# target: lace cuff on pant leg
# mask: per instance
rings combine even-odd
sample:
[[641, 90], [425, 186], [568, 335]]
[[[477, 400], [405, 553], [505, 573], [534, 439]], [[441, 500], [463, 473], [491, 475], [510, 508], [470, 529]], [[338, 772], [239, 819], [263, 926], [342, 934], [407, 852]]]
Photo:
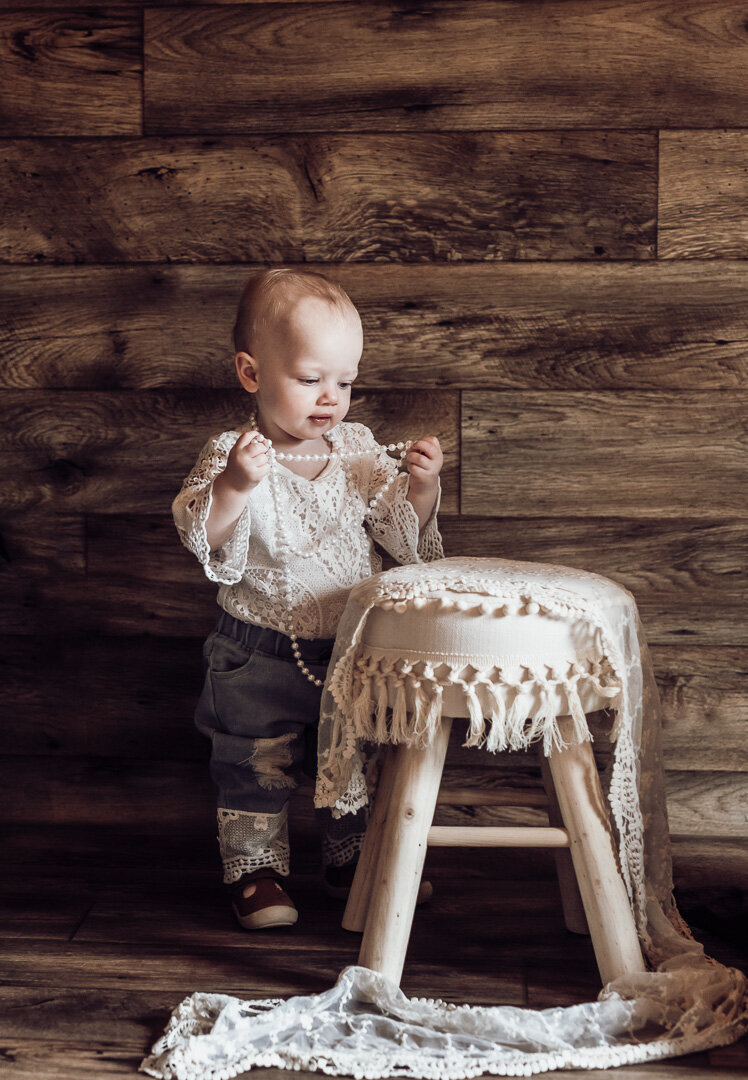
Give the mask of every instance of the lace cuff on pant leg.
[[242, 875], [263, 867], [273, 867], [282, 875], [286, 876], [290, 873], [287, 816], [287, 806], [277, 814], [248, 812], [218, 807], [217, 815], [219, 844], [224, 873], [223, 882], [228, 884], [240, 879]]

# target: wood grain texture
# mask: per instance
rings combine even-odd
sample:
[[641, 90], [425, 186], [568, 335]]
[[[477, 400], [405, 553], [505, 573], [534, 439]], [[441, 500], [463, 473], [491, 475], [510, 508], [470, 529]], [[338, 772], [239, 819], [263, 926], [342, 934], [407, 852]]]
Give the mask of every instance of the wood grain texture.
[[[121, 503], [85, 517], [86, 560], [83, 564], [83, 517], [42, 511], [43, 516], [7, 513], [0, 516], [0, 543], [6, 533], [11, 558], [0, 571], [0, 632], [37, 635], [97, 633], [197, 638], [206, 636], [215, 621], [216, 586], [207, 580], [198, 561], [180, 543], [170, 514], [122, 513]], [[446, 513], [439, 518], [446, 556], [465, 555], [518, 559], [585, 569], [616, 580], [634, 594], [650, 645], [748, 646], [748, 631], [744, 617], [747, 600], [744, 569], [748, 551], [748, 530], [744, 521], [723, 521], [538, 518], [462, 518]], [[173, 466], [179, 486], [183, 464]], [[58, 541], [58, 519], [66, 523]]]
[[[652, 132], [488, 132], [464, 133], [344, 133], [210, 138], [21, 140], [7, 140], [0, 148], [2, 262], [22, 263], [269, 262], [367, 261], [446, 263], [461, 260], [653, 259], [655, 235], [657, 140]], [[187, 10], [175, 13], [180, 20], [191, 17]]]
[[604, 575], [629, 589], [635, 596], [650, 644], [681, 643], [735, 645], [748, 644], [743, 616], [748, 600], [745, 566], [748, 559], [748, 530], [744, 521], [721, 515], [717, 505], [713, 519], [662, 517], [656, 513], [647, 518], [570, 517], [540, 518], [523, 517], [443, 517], [440, 524], [446, 556], [469, 555], [491, 558], [508, 558], [575, 567]]
[[80, 514], [51, 514], [33, 511], [22, 515], [5, 512], [0, 514], [0, 575], [4, 586], [11, 588], [13, 581], [56, 581], [84, 576], [86, 567], [85, 520]]
[[[52, 391], [7, 391], [3, 396], [4, 425], [0, 432], [0, 460], [13, 478], [4, 486], [2, 510], [32, 510], [45, 503], [49, 510], [61, 511], [150, 513], [169, 507], [207, 438], [245, 421], [249, 398], [239, 387], [232, 391], [172, 391], [66, 392], [62, 409], [59, 397]], [[444, 512], [456, 511], [459, 431], [459, 393], [445, 391], [430, 393], [361, 394], [351, 405], [348, 421], [365, 421], [379, 438], [391, 441], [437, 434], [446, 456], [442, 475]]]
[[[3, 136], [116, 136], [140, 134], [142, 127], [142, 32], [139, 12], [105, 7], [81, 10], [66, 4], [65, 9], [45, 10], [45, 6], [25, 11], [21, 5], [0, 9], [0, 60], [3, 70], [3, 93], [0, 99], [0, 131]], [[36, 179], [31, 164], [25, 182]], [[53, 232], [51, 221], [45, 227]]]
[[571, 506], [577, 514], [604, 517], [745, 517], [748, 507], [745, 497], [748, 480], [744, 450], [748, 413], [748, 394], [744, 391], [726, 394], [715, 391], [563, 392], [509, 392], [466, 392], [463, 396], [461, 513], [466, 514], [568, 515]]
[[664, 131], [660, 133], [660, 156], [658, 198], [658, 257], [664, 259], [747, 258], [748, 254], [748, 133], [741, 124], [739, 130]]
[[[14, 756], [0, 758], [0, 776], [6, 804], [9, 791], [14, 793], [13, 803], [0, 808], [0, 820], [5, 822], [91, 825], [116, 824], [144, 829], [154, 828], [164, 833], [202, 829], [215, 815], [214, 792], [204, 763], [117, 758]], [[670, 830], [680, 836], [748, 839], [748, 773], [675, 771], [665, 773]], [[535, 807], [488, 806], [470, 807], [440, 804], [433, 822], [438, 825], [503, 824], [546, 824], [548, 818]], [[315, 830], [310, 796], [298, 794], [292, 801], [290, 819], [295, 830], [313, 835]], [[520, 792], [532, 784], [533, 777], [520, 774]], [[543, 788], [538, 774], [534, 780], [538, 791]], [[459, 785], [464, 787], [465, 776], [458, 776]]]
[[[736, 259], [706, 262], [673, 261], [656, 263], [566, 262], [429, 265], [316, 263], [305, 266], [341, 283], [359, 309], [364, 329], [364, 350], [357, 388], [588, 390], [647, 389], [735, 389], [748, 386], [748, 265]], [[1, 319], [0, 386], [19, 389], [48, 387], [72, 389], [233, 388], [236, 384], [230, 332], [241, 287], [263, 265], [216, 266], [155, 264], [146, 266], [0, 266], [0, 290], [9, 302]]]
[[[206, 761], [209, 743], [193, 726], [192, 716], [202, 685], [201, 640], [144, 636], [66, 635], [62, 637], [29, 637], [11, 634], [0, 637], [0, 713], [17, 718], [18, 723], [0, 726], [0, 754], [11, 755], [112, 756], [116, 757]], [[748, 771], [748, 715], [744, 690], [748, 664], [747, 648], [677, 646], [655, 646], [651, 651], [664, 711], [663, 743], [666, 767], [673, 770]], [[455, 723], [447, 759], [450, 769], [479, 769], [487, 784], [493, 768], [505, 769], [515, 755], [480, 753], [460, 747], [461, 727]], [[600, 713], [589, 716], [596, 751], [608, 749], [609, 716]], [[450, 787], [456, 788], [458, 772], [451, 772]]]
[[[275, 936], [270, 949], [266, 938], [242, 933], [235, 927], [215, 866], [215, 853], [185, 836], [181, 850], [173, 837], [136, 835], [123, 830], [59, 829], [46, 825], [39, 828], [20, 827], [7, 838], [0, 887], [0, 910], [7, 939], [0, 996], [0, 1027], [4, 1071], [11, 1076], [57, 1080], [132, 1075], [179, 1001], [197, 988], [224, 991], [246, 998], [316, 992], [332, 985], [341, 967], [355, 959], [359, 939], [340, 930], [341, 904], [322, 900], [316, 868], [293, 872], [293, 889], [302, 916], [294, 932]], [[501, 1002], [538, 1007], [593, 999], [599, 987], [589, 940], [564, 932], [555, 883], [548, 876], [532, 877], [540, 862], [536, 853], [463, 853], [459, 882], [454, 877], [454, 853], [431, 850], [426, 865], [436, 893], [427, 908], [419, 909], [411, 937], [404, 987], [409, 995], [440, 996], [457, 1003], [495, 1004]], [[615, 1070], [626, 1080], [699, 1080], [716, 1069], [721, 1080], [744, 1074], [747, 1048], [745, 1039], [739, 1044], [647, 1066]], [[52, 898], [61, 912], [79, 904], [81, 916], [64, 939], [60, 920], [50, 935]], [[739, 941], [723, 941], [716, 953], [710, 939], [708, 952], [728, 964], [739, 964]], [[283, 1070], [266, 1069], [263, 1080], [285, 1080]], [[506, 863], [531, 875], [506, 879]], [[572, 1080], [585, 1080], [583, 1071], [571, 1070]], [[298, 1080], [313, 1080], [315, 1074], [300, 1072]]]
[[[120, 899], [134, 891], [144, 904], [147, 897], [172, 897], [175, 876], [195, 889], [200, 884], [206, 889], [215, 888], [217, 851], [214, 818], [210, 815], [193, 827], [189, 822], [184, 829], [155, 830], [118, 822], [96, 822], [83, 825], [17, 822], [3, 835], [2, 848], [6, 865], [14, 870], [3, 879], [14, 888], [40, 874], [50, 881], [57, 879], [59, 895], [81, 896], [81, 890], [68, 882], [72, 873], [100, 898]], [[748, 889], [748, 846], [744, 840], [714, 836], [699, 837], [675, 835], [671, 835], [676, 881], [679, 889], [702, 889], [705, 881], [717, 881], [723, 887]], [[487, 877], [504, 882], [512, 880], [555, 881], [553, 854], [537, 850], [521, 852], [505, 851], [500, 862], [485, 860], [485, 853], [465, 852], [461, 862], [467, 880]], [[321, 846], [307, 834], [296, 833], [297, 825], [290, 835], [295, 872], [317, 873]], [[430, 875], [440, 867], [452, 878], [454, 865], [450, 856], [437, 849], [429, 853], [427, 867]], [[150, 866], [146, 891], [135, 883], [134, 869], [145, 864]], [[117, 859], [111, 859], [111, 851], [117, 851]]]
[[145, 123], [147, 132], [245, 132], [259, 129], [408, 130], [616, 127], [623, 121], [628, 128], [742, 126], [747, 96], [740, 79], [744, 62], [744, 16], [739, 7], [708, 7], [695, 18], [676, 17], [670, 6], [629, 3], [612, 7], [603, 0], [575, 0], [562, 6], [474, 0], [465, 5], [438, 0], [425, 6], [370, 2], [357, 4], [252, 7], [154, 8], [145, 12]]

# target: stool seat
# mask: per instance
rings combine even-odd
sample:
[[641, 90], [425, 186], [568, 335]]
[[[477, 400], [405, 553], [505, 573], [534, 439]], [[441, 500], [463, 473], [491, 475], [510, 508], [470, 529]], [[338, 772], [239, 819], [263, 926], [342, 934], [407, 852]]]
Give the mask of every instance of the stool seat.
[[[435, 666], [443, 687], [442, 713], [454, 718], [471, 716], [469, 705], [461, 686], [451, 683], [446, 667], [459, 674], [490, 671], [492, 686], [489, 696], [487, 682], [476, 681], [475, 691], [484, 716], [491, 716], [491, 698], [500, 693], [508, 709], [518, 696], [523, 698], [517, 707], [529, 717], [544, 707], [544, 696], [554, 715], [571, 715], [575, 709], [568, 692], [577, 692], [578, 712], [589, 713], [615, 704], [621, 687], [607, 665], [599, 628], [583, 619], [570, 618], [566, 612], [540, 606], [536, 601], [504, 600], [478, 593], [443, 593], [436, 597], [420, 597], [411, 601], [387, 601], [373, 608], [364, 628], [359, 655], [359, 670], [384, 672], [391, 694], [396, 688], [396, 675], [386, 675], [388, 664], [401, 670], [406, 661], [417, 678], [427, 665]], [[416, 708], [411, 678], [405, 682], [406, 709], [411, 714]], [[593, 678], [603, 674], [608, 682], [605, 689]], [[569, 683], [569, 677], [578, 672], [588, 677]]]
[[[576, 569], [496, 560], [468, 560], [473, 575], [466, 580], [458, 558], [420, 566], [398, 567], [354, 588], [375, 597], [360, 628], [352, 664], [352, 725], [357, 737], [389, 745], [343, 925], [364, 933], [358, 962], [400, 981], [427, 845], [546, 846], [555, 848], [567, 925], [576, 930], [589, 929], [603, 984], [622, 974], [645, 970], [627, 889], [617, 863], [615, 845], [591, 747], [586, 714], [619, 702], [622, 680], [610, 658], [605, 625], [586, 615], [579, 595], [593, 590], [605, 597], [607, 625], [613, 625], [629, 594], [614, 582]], [[496, 750], [540, 746], [543, 778], [550, 803], [548, 828], [433, 828], [432, 823], [453, 717], [469, 718], [465, 745]], [[533, 588], [518, 591], [516, 568], [520, 565]], [[389, 574], [397, 588], [387, 589]]]

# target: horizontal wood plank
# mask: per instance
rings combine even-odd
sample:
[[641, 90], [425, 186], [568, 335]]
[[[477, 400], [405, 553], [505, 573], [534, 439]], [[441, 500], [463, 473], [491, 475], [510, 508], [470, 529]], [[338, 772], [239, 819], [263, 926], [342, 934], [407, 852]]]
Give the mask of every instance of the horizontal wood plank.
[[[409, 130], [616, 127], [741, 127], [747, 95], [739, 90], [743, 58], [740, 16], [686, 21], [673, 18], [669, 5], [659, 9], [628, 3], [612, 8], [601, 0], [573, 0], [562, 5], [527, 5], [479, 0], [458, 4], [444, 0], [417, 6], [371, 0], [357, 4], [184, 8], [155, 7], [145, 12], [145, 120], [147, 132], [245, 132], [255, 130]], [[677, 57], [677, 79], [663, 57]]]
[[[4, 484], [2, 510], [36, 510], [43, 504], [54, 511], [150, 513], [170, 506], [208, 437], [243, 423], [249, 411], [249, 397], [239, 388], [233, 391], [172, 391], [66, 392], [63, 403], [54, 391], [7, 391], [3, 396], [4, 423], [0, 435], [0, 460], [11, 479]], [[445, 452], [445, 465], [442, 472], [444, 512], [454, 512], [457, 507], [457, 459], [459, 439], [459, 394], [454, 391], [423, 393], [362, 393], [352, 404], [347, 420], [367, 422], [378, 438], [386, 442], [437, 434]]]
[[[158, 139], [69, 139], [64, 141], [6, 140], [0, 149], [2, 262], [24, 263], [267, 262], [364, 261], [449, 263], [460, 260], [617, 259], [652, 260], [655, 252], [657, 137], [655, 132], [488, 132], [469, 133], [375, 133]], [[198, 82], [194, 69], [179, 95]], [[39, 226], [54, 220], [54, 229]]]
[[[174, 1006], [197, 987], [210, 987], [211, 992], [232, 993], [244, 997], [286, 996], [299, 992], [298, 965], [294, 964], [293, 951], [283, 961], [264, 943], [243, 934], [239, 942], [234, 941], [219, 948], [194, 944], [189, 950], [183, 947], [154, 949], [153, 945], [127, 945], [103, 943], [20, 942], [11, 944], [4, 957], [4, 981], [6, 985], [46, 984], [51, 987], [76, 989], [169, 990], [174, 996]], [[315, 949], [315, 964], [307, 976], [310, 992], [320, 992], [334, 983], [342, 966], [355, 962], [359, 938], [341, 931], [335, 944], [330, 943], [327, 956], [322, 948]]]
[[658, 257], [662, 259], [748, 258], [748, 131], [741, 125], [739, 130], [662, 131], [659, 136], [660, 156], [657, 227], [658, 237]]
[[[17, 723], [0, 727], [0, 753], [7, 755], [73, 755], [206, 761], [210, 744], [191, 723], [203, 678], [200, 639], [86, 635], [31, 637], [10, 634], [0, 637], [0, 713], [17, 717]], [[748, 771], [748, 712], [744, 690], [748, 666], [747, 648], [678, 646], [654, 646], [651, 652], [664, 712], [663, 742], [666, 767], [672, 770]], [[462, 728], [455, 722], [448, 758], [449, 765], [470, 768], [504, 767], [514, 754], [491, 755], [461, 748]], [[589, 716], [595, 750], [607, 749], [611, 716], [602, 712]], [[39, 679], [39, 665], [43, 656], [44, 678]]]
[[[14, 792], [14, 802], [0, 810], [2, 820], [41, 824], [128, 824], [134, 827], [153, 827], [164, 832], [203, 828], [206, 818], [215, 816], [214, 793], [205, 766], [200, 762], [154, 761], [140, 759], [20, 757], [0, 758], [0, 774], [4, 793]], [[720, 836], [726, 838], [748, 839], [748, 774], [734, 772], [666, 772], [670, 831], [682, 836]], [[441, 804], [434, 822], [439, 825], [478, 824], [544, 824], [543, 811], [532, 807], [464, 807]], [[314, 832], [310, 795], [295, 795], [290, 815], [294, 828], [308, 834]], [[528, 774], [520, 774], [520, 792], [533, 785], [540, 791], [540, 780]], [[455, 777], [460, 787], [465, 787], [465, 774]]]
[[[102, 898], [143, 897], [143, 886], [138, 884], [134, 869], [146, 864], [150, 868], [146, 886], [153, 896], [172, 897], [175, 876], [189, 884], [191, 890], [215, 891], [217, 859], [215, 820], [211, 814], [194, 826], [188, 822], [184, 829], [162, 829], [151, 824], [142, 828], [118, 821], [62, 824], [16, 822], [3, 836], [4, 881], [13, 895], [37, 875], [58, 877], [60, 895], [79, 897], [87, 889]], [[671, 833], [675, 880], [679, 889], [702, 890], [706, 881], [717, 881], [722, 888], [748, 890], [748, 844], [743, 840], [714, 836], [696, 837]], [[501, 880], [555, 880], [554, 853], [538, 849], [515, 851], [507, 849], [498, 862], [482, 851], [464, 851], [461, 861], [467, 877]], [[295, 827], [290, 836], [295, 872], [318, 873], [319, 844]], [[429, 873], [452, 876], [453, 857], [447, 849], [433, 849], [427, 853]], [[117, 851], [117, 860], [111, 858], [111, 851]], [[75, 880], [86, 884], [74, 887]]]
[[606, 517], [745, 517], [748, 510], [745, 494], [748, 482], [744, 450], [748, 397], [744, 390], [724, 394], [718, 391], [524, 392], [469, 392], [463, 394], [461, 513], [466, 514], [568, 516], [571, 506], [578, 515]]
[[744, 570], [748, 556], [748, 529], [744, 520], [732, 520], [715, 508], [713, 520], [682, 517], [615, 518], [597, 516], [606, 506], [596, 508], [595, 516], [526, 517], [529, 507], [525, 505], [520, 516], [512, 516], [506, 507], [500, 517], [445, 517], [439, 521], [446, 556], [468, 555], [489, 558], [516, 559], [577, 568], [606, 576], [627, 588], [635, 597], [649, 643], [748, 644], [743, 613], [748, 603]]
[[[356, 388], [587, 390], [642, 389], [734, 389], [748, 386], [748, 264], [722, 259], [709, 262], [596, 263], [508, 263], [439, 265], [316, 263], [305, 266], [341, 283], [357, 306], [364, 327], [364, 351]], [[90, 389], [235, 388], [236, 379], [229, 333], [242, 285], [260, 266], [192, 266], [159, 264], [144, 266], [0, 266], [0, 290], [7, 299], [0, 364], [0, 387]]]
[[[174, 868], [166, 869], [172, 844], [161, 836], [160, 860], [148, 863], [156, 849], [125, 832], [106, 834], [90, 828], [72, 834], [42, 826], [34, 837], [27, 827], [9, 837], [25, 860], [23, 874], [14, 882], [7, 857], [0, 887], [0, 909], [4, 913], [23, 903], [38, 924], [6, 945], [0, 1023], [6, 1072], [25, 1077], [113, 1076], [131, 1074], [164, 1027], [172, 1009], [197, 987], [251, 997], [313, 993], [331, 986], [341, 968], [355, 959], [359, 941], [340, 929], [341, 903], [321, 903], [318, 874], [294, 875], [292, 884], [303, 916], [295, 933], [280, 936], [269, 952], [265, 938], [238, 932], [214, 870], [180, 871], [178, 896], [174, 890]], [[456, 1003], [495, 1004], [501, 1002], [538, 1007], [592, 1000], [600, 987], [589, 939], [564, 932], [555, 882], [548, 879], [503, 879], [503, 861], [462, 859], [461, 889], [444, 857], [438, 867], [434, 856], [454, 857], [453, 853], [429, 852], [427, 865], [436, 889], [433, 901], [416, 916], [403, 983], [407, 995], [438, 995]], [[746, 1040], [738, 1045], [620, 1072], [637, 1080], [697, 1080], [714, 1067], [722, 1078], [745, 1072]], [[58, 896], [79, 898], [89, 911], [69, 942], [49, 940], [41, 928], [55, 884]], [[739, 940], [715, 954], [725, 963], [739, 964]], [[83, 847], [94, 857], [89, 868], [75, 864]], [[283, 1080], [282, 1070], [263, 1070], [267, 1080]], [[572, 1070], [572, 1080], [583, 1080], [584, 1072]], [[708, 850], [713, 858], [720, 844], [711, 842]], [[195, 857], [195, 844], [184, 849]]]
[[[0, 127], [3, 137], [24, 135], [43, 136], [119, 136], [140, 134], [142, 126], [142, 41], [141, 18], [138, 11], [106, 8], [82, 9], [67, 5], [67, 10], [24, 9], [22, 5], [7, 8], [0, 11], [0, 61], [2, 65], [4, 85], [0, 106]], [[52, 179], [60, 200], [79, 186], [76, 176], [58, 170]], [[40, 217], [36, 223], [36, 233], [49, 236], [54, 229]], [[31, 165], [25, 181], [35, 179]]]
[[0, 511], [0, 577], [9, 588], [13, 579], [25, 579], [30, 582], [57, 581], [68, 577], [72, 580], [84, 577], [86, 566], [85, 518], [80, 514], [53, 514], [34, 511], [20, 515]]
[[[107, 513], [90, 515], [85, 521], [86, 574], [83, 570], [83, 532], [81, 516], [43, 512], [29, 515], [5, 512], [0, 519], [0, 543], [4, 539], [9, 556], [0, 572], [0, 632], [11, 634], [83, 634], [88, 632], [142, 636], [205, 637], [216, 621], [216, 591], [195, 558], [181, 546], [170, 515]], [[445, 512], [439, 519], [446, 555], [512, 558], [585, 569], [616, 580], [634, 594], [649, 644], [735, 646], [748, 645], [744, 568], [748, 552], [748, 529], [743, 521], [642, 520], [579, 518], [458, 518]], [[174, 467], [175, 492], [186, 468], [184, 460]]]

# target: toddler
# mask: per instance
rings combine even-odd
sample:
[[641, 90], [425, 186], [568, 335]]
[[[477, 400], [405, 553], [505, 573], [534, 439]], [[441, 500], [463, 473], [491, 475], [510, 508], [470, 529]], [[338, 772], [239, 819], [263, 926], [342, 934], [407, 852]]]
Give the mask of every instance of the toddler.
[[[363, 424], [344, 422], [362, 353], [363, 337], [359, 314], [345, 291], [318, 273], [280, 268], [253, 275], [241, 294], [234, 330], [235, 364], [239, 382], [253, 402], [246, 423], [209, 439], [171, 508], [182, 543], [199, 558], [209, 579], [218, 583], [220, 615], [203, 648], [205, 681], [195, 714], [196, 727], [212, 740], [210, 772], [217, 789], [218, 838], [226, 886], [239, 924], [248, 930], [296, 923], [298, 913], [283, 884], [290, 871], [286, 804], [302, 770], [314, 777], [321, 688], [350, 588], [382, 569], [374, 539], [401, 564], [444, 557], [436, 517], [441, 495], [439, 474], [444, 459], [436, 436], [421, 438], [408, 450], [404, 473]], [[329, 810], [315, 810], [321, 828], [325, 887], [330, 895], [344, 896], [351, 883], [365, 828], [365, 810], [334, 819]]]

